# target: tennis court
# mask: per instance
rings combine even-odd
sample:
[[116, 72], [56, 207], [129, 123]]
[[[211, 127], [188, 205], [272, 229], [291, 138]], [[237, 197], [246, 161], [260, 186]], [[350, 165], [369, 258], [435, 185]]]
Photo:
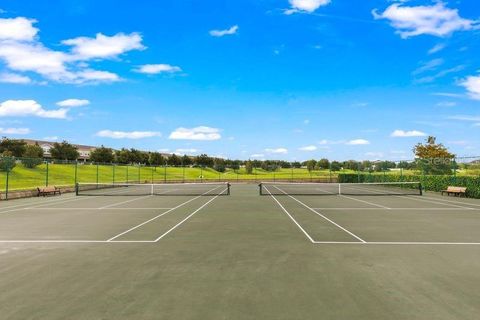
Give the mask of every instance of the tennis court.
[[300, 184], [265, 183], [261, 185], [213, 183], [176, 185], [80, 185], [77, 189], [79, 195], [67, 194], [60, 197], [34, 198], [0, 203], [0, 314], [7, 319], [193, 319], [476, 319], [480, 310], [480, 231], [480, 201], [421, 193], [415, 184], [376, 185]]

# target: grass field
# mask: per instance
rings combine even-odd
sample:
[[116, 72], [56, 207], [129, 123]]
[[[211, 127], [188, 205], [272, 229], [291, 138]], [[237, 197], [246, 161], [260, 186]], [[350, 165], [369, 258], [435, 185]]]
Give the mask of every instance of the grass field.
[[[79, 164], [75, 170], [75, 164], [49, 164], [47, 173], [47, 165], [43, 164], [32, 169], [26, 168], [19, 163], [9, 174], [9, 190], [30, 189], [40, 186], [48, 185], [65, 186], [73, 186], [77, 176], [77, 181], [86, 183], [97, 182], [103, 183], [122, 182], [148, 182], [181, 181], [185, 180], [190, 181], [249, 180], [300, 179], [304, 180], [315, 179], [327, 179], [336, 177], [336, 173], [331, 173], [327, 170], [317, 170], [310, 172], [305, 168], [283, 169], [271, 173], [257, 167], [252, 174], [247, 174], [244, 168], [237, 170], [228, 169], [222, 173], [210, 168], [186, 167], [154, 167], [120, 166]], [[5, 191], [6, 181], [6, 172], [0, 172], [0, 189]]]
[[210, 197], [156, 196], [138, 197], [76, 197], [71, 194], [45, 199], [30, 198], [0, 204], [0, 312], [1, 319], [117, 319], [230, 319], [360, 319], [437, 319], [477, 319], [480, 312], [480, 233], [480, 200], [454, 199], [431, 194], [421, 196], [320, 196], [259, 196], [257, 185], [232, 185], [232, 196]]

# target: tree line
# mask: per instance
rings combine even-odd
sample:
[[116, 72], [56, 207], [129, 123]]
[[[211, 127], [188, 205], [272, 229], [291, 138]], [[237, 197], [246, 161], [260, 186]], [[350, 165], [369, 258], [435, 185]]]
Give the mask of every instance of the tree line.
[[[142, 151], [133, 148], [116, 150], [102, 146], [91, 151], [89, 161], [96, 163], [110, 163], [161, 166], [195, 166], [212, 168], [219, 172], [223, 172], [227, 169], [238, 170], [242, 165], [249, 174], [257, 167], [266, 171], [274, 171], [291, 168], [305, 168], [309, 171], [322, 170], [339, 171], [343, 169], [357, 171], [366, 171], [370, 172], [381, 171], [387, 171], [393, 169], [420, 169], [427, 174], [445, 174], [457, 167], [453, 160], [455, 156], [442, 144], [437, 142], [435, 137], [428, 137], [424, 144], [420, 143], [414, 146], [413, 151], [417, 160], [412, 162], [404, 161], [397, 162], [389, 161], [358, 161], [354, 160], [342, 161], [331, 161], [325, 158], [318, 160], [313, 159], [301, 162], [297, 161], [291, 162], [280, 160], [234, 160], [211, 157], [205, 154], [193, 156], [170, 154], [166, 157], [163, 153]], [[28, 144], [23, 140], [10, 139], [5, 137], [0, 140], [0, 154], [3, 158], [0, 162], [0, 170], [13, 167], [16, 162], [10, 158], [18, 158], [27, 167], [32, 168], [43, 162], [44, 150], [37, 144]], [[52, 159], [70, 161], [78, 159], [80, 155], [76, 146], [67, 142], [67, 141], [53, 143], [50, 152]], [[440, 161], [429, 161], [432, 159], [440, 159]]]

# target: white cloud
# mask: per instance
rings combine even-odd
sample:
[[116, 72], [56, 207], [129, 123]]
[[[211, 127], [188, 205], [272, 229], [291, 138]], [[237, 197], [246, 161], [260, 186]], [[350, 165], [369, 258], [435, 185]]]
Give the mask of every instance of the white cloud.
[[347, 140], [346, 145], [368, 145], [371, 143], [367, 140], [363, 139], [356, 139], [348, 141]]
[[220, 129], [203, 126], [192, 128], [186, 128], [180, 127], [175, 130], [170, 134], [169, 139], [176, 140], [202, 140], [206, 141], [217, 140], [221, 139]]
[[65, 99], [67, 100], [60, 101], [55, 104], [58, 105], [58, 106], [66, 108], [73, 107], [78, 107], [88, 105], [90, 104], [90, 101], [85, 99]]
[[213, 30], [209, 31], [209, 33], [211, 36], [218, 37], [222, 37], [226, 35], [231, 35], [236, 34], [239, 28], [238, 25], [234, 25], [228, 29], [222, 30]]
[[45, 118], [50, 118], [65, 119], [67, 116], [68, 109], [46, 110], [39, 104], [34, 100], [8, 100], [0, 103], [0, 117], [19, 116], [35, 116]]
[[412, 72], [413, 75], [417, 75], [425, 72], [435, 70], [444, 63], [444, 60], [442, 59], [434, 59], [420, 64], [422, 65]]
[[379, 14], [376, 10], [371, 11], [375, 19], [385, 19], [389, 20], [391, 25], [396, 29], [396, 33], [405, 39], [411, 37], [425, 34], [440, 37], [444, 37], [449, 35], [456, 31], [465, 30], [470, 30], [478, 28], [478, 22], [473, 20], [465, 19], [460, 17], [457, 9], [451, 9], [446, 7], [442, 1], [438, 1], [436, 4], [428, 6], [406, 6], [402, 3], [395, 3], [389, 6], [384, 12]]
[[318, 142], [319, 145], [326, 145], [331, 143], [327, 140], [325, 139], [324, 139]]
[[249, 157], [252, 158], [263, 158], [266, 156], [263, 154], [253, 154]]
[[29, 19], [22, 17], [18, 17], [16, 18], [4, 19], [0, 19], [0, 40], [28, 41], [32, 41], [38, 32], [37, 28], [33, 27], [33, 24], [37, 21], [33, 19]]
[[116, 82], [121, 80], [121, 79], [117, 74], [107, 71], [102, 71], [89, 69], [85, 69], [85, 70], [77, 72], [73, 75], [77, 78], [72, 82], [77, 83], [83, 83], [87, 82], [91, 83], [106, 82]]
[[187, 154], [198, 153], [200, 150], [193, 148], [178, 148], [180, 149], [176, 149], [175, 152], [177, 154]]
[[[131, 50], [141, 50], [146, 48], [141, 44], [142, 38], [138, 33], [125, 34], [119, 33], [111, 37], [98, 33], [95, 38], [81, 37], [62, 41], [63, 44], [72, 46], [71, 51], [52, 50], [43, 45], [37, 37], [38, 29], [32, 26], [37, 21], [21, 17], [13, 19], [0, 19], [0, 59], [9, 70], [19, 72], [33, 72], [48, 80], [64, 83], [79, 84], [121, 81], [121, 79], [117, 74], [107, 71], [90, 69], [85, 61], [93, 59], [100, 59], [115, 58], [121, 54]], [[18, 83], [27, 83], [29, 79], [23, 75], [13, 76], [4, 77], [3, 82]]]
[[441, 51], [447, 46], [444, 44], [437, 44], [428, 51], [428, 55], [429, 53], [430, 55]]
[[62, 41], [62, 44], [72, 46], [72, 52], [75, 60], [87, 60], [95, 58], [114, 58], [126, 52], [133, 50], [144, 50], [146, 47], [142, 45], [142, 38], [140, 34], [134, 32], [130, 34], [118, 33], [112, 36], [106, 36], [101, 33], [97, 33], [95, 38], [81, 37], [70, 39]]
[[427, 136], [427, 134], [423, 132], [416, 130], [407, 131], [401, 130], [395, 130], [391, 133], [391, 137], [422, 137]]
[[451, 116], [447, 118], [453, 120], [466, 121], [473, 121], [475, 122], [480, 121], [480, 116], [461, 115], [460, 115], [454, 115], [456, 116]]
[[269, 148], [265, 149], [265, 152], [275, 154], [286, 154], [288, 153], [288, 149], [284, 148]]
[[23, 135], [28, 134], [31, 132], [30, 129], [26, 128], [0, 128], [0, 134], [6, 134], [19, 135]]
[[289, 0], [291, 7], [290, 9], [284, 11], [284, 13], [288, 15], [299, 12], [307, 13], [311, 13], [318, 9], [319, 7], [327, 5], [332, 1], [330, 0]]
[[459, 65], [445, 70], [443, 70], [433, 75], [431, 75], [418, 79], [415, 80], [416, 83], [429, 83], [434, 81], [437, 79], [445, 76], [452, 73], [456, 73], [461, 71], [465, 69], [465, 65]]
[[158, 137], [162, 135], [158, 132], [148, 131], [133, 131], [129, 132], [121, 131], [102, 130], [96, 133], [96, 135], [100, 137], [103, 137], [115, 139], [141, 139], [143, 138]]
[[149, 74], [169, 73], [173, 73], [183, 71], [180, 67], [167, 64], [145, 64], [147, 65], [142, 65], [135, 69], [133, 70], [140, 73]]
[[6, 83], [21, 84], [27, 84], [32, 82], [32, 81], [29, 77], [18, 74], [12, 73], [3, 73], [1, 74], [0, 75], [0, 82]]
[[384, 156], [385, 155], [381, 152], [366, 152], [365, 155], [366, 156], [370, 158], [383, 158]]
[[436, 106], [443, 107], [453, 107], [457, 105], [457, 103], [456, 102], [448, 101], [443, 101], [438, 103], [437, 102]]
[[480, 76], [469, 76], [461, 81], [460, 84], [462, 86], [467, 90], [468, 94], [471, 98], [476, 100], [480, 100]]
[[313, 145], [308, 145], [310, 146], [307, 146], [299, 148], [300, 151], [313, 151], [317, 150], [317, 147]]

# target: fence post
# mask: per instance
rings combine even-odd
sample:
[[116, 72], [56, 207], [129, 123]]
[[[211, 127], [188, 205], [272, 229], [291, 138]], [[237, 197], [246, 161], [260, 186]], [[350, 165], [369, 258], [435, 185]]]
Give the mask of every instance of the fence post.
[[332, 171], [331, 162], [329, 162], [329, 182], [332, 183]]
[[49, 180], [49, 163], [50, 162], [46, 161], [46, 173], [45, 182], [45, 186], [48, 186]]
[[74, 178], [74, 184], [76, 187], [78, 180], [78, 160], [76, 160], [75, 163]]
[[138, 168], [138, 183], [141, 183], [141, 165], [139, 165]]
[[151, 167], [151, 182], [153, 185], [154, 181], [154, 167]]
[[126, 181], [127, 185], [129, 181], [129, 168], [128, 170], [129, 165], [127, 163], [126, 168]]
[[97, 162], [96, 167], [96, 183], [98, 186], [99, 182], [99, 165]]
[[113, 174], [112, 175], [112, 182], [114, 186], [115, 183], [115, 164], [113, 164], [112, 167]]
[[5, 196], [5, 200], [8, 200], [9, 188], [9, 182], [10, 168], [7, 167], [6, 176], [6, 187]]
[[167, 177], [167, 163], [165, 160], [164, 169], [164, 183], [166, 183]]

